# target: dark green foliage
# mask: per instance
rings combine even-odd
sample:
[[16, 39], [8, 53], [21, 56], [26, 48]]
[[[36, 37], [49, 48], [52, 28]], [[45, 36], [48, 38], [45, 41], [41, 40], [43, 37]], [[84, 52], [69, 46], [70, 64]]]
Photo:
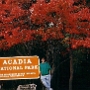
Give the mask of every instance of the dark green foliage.
[[89, 87], [90, 81], [90, 56], [89, 58], [90, 54], [90, 52], [89, 54], [90, 50], [86, 48], [81, 48], [77, 50], [76, 49], [73, 53], [74, 61], [74, 75], [73, 86], [73, 90], [90, 90], [90, 85]]
[[[40, 58], [45, 57], [46, 57], [47, 61], [51, 64], [53, 70], [54, 70], [52, 78], [52, 86], [54, 89], [55, 90], [68, 90], [69, 74], [70, 74], [69, 69], [70, 68], [69, 61], [70, 60], [69, 57], [69, 51], [67, 51], [67, 47], [64, 45], [62, 45], [60, 40], [51, 40], [51, 39], [44, 42], [43, 42], [39, 39], [36, 41], [32, 41], [21, 44], [19, 44], [15, 46], [14, 46], [8, 50], [6, 51], [0, 50], [0, 55], [1, 57], [14, 56], [25, 56], [30, 55], [28, 56], [34, 55], [38, 55]], [[90, 50], [85, 48], [80, 48], [76, 50], [71, 51], [73, 52], [74, 67], [74, 71], [73, 86], [73, 90], [90, 90], [90, 85], [89, 87], [90, 81]], [[1, 81], [1, 85], [3, 82], [3, 88], [7, 89], [7, 90], [11, 88], [15, 88], [20, 84], [34, 83], [38, 85], [37, 90], [39, 90], [43, 87], [42, 86], [40, 79], [33, 80], [35, 79], [29, 80], [29, 79], [27, 80], [15, 80], [5, 81]]]

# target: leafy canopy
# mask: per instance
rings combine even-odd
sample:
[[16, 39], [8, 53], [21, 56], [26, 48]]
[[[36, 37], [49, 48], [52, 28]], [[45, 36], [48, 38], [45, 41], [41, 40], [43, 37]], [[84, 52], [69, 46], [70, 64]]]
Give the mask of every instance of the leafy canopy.
[[34, 40], [38, 38], [42, 39], [42, 41], [45, 41], [49, 39], [59, 39], [63, 41], [68, 44], [70, 44], [73, 49], [75, 49], [80, 46], [90, 48], [90, 9], [84, 5], [80, 5], [76, 6], [74, 4], [74, 0], [50, 0], [50, 2], [45, 2], [45, 0], [37, 0], [36, 2], [32, 2], [32, 0], [1, 0], [0, 3], [0, 48], [3, 49], [7, 49], [13, 46], [14, 45], [32, 40]]

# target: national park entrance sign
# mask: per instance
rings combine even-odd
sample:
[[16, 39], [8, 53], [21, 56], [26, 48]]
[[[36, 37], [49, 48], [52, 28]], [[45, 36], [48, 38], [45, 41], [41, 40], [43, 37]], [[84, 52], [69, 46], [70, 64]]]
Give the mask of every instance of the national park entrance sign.
[[0, 80], [6, 80], [21, 79], [32, 79], [39, 78], [39, 71], [40, 73], [39, 68], [39, 57], [37, 56], [16, 56], [12, 57], [0, 57]]

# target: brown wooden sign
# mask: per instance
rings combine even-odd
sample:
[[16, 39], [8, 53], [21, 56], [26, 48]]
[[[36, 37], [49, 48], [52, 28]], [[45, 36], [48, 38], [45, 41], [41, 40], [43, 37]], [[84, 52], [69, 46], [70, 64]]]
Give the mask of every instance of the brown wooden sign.
[[1, 57], [0, 60], [0, 80], [4, 80], [17, 79], [32, 79], [39, 78], [39, 57], [37, 56], [17, 56], [13, 57]]

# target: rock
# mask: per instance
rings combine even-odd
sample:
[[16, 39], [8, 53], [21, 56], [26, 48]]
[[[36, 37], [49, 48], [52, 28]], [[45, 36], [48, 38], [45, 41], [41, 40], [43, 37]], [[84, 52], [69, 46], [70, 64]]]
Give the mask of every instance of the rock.
[[36, 90], [37, 85], [35, 84], [27, 84], [25, 85], [19, 85], [17, 88], [17, 90]]

